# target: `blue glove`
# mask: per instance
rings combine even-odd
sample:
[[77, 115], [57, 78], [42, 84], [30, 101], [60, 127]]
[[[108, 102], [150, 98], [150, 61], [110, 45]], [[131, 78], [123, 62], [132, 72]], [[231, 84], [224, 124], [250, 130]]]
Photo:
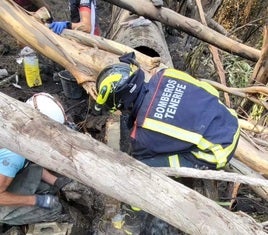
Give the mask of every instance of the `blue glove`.
[[51, 209], [57, 206], [59, 203], [58, 197], [56, 196], [51, 195], [47, 194], [48, 195], [36, 195], [36, 206], [47, 209]]
[[49, 29], [51, 29], [54, 33], [59, 34], [61, 34], [63, 30], [67, 28], [70, 29], [70, 25], [71, 25], [69, 21], [64, 21], [66, 22], [54, 22], [49, 25]]

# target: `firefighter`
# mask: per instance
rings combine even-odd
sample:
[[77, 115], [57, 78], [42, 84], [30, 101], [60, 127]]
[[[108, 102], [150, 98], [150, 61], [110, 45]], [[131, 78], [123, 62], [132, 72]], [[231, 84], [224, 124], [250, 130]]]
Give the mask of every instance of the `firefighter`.
[[144, 82], [145, 74], [136, 62], [134, 53], [130, 53], [120, 57], [120, 63], [106, 67], [98, 76], [96, 83], [98, 94], [94, 108], [95, 112], [100, 112], [105, 107], [111, 110], [121, 110], [122, 114], [128, 114], [128, 127], [131, 128], [131, 146], [132, 150], [130, 154], [136, 159], [152, 167], [185, 167], [201, 169], [223, 169], [233, 156], [236, 148], [239, 137], [239, 129], [238, 120], [235, 111], [226, 107], [220, 100], [218, 91], [209, 84], [198, 80], [186, 73], [175, 69], [169, 68], [162, 69], [153, 75], [147, 84]]
[[98, 96], [96, 101], [95, 110], [100, 110], [104, 104], [114, 111], [118, 109], [123, 112], [130, 112], [128, 123], [130, 128], [132, 128], [131, 136], [132, 150], [132, 156], [150, 166], [157, 167], [184, 167], [214, 169], [222, 169], [233, 156], [239, 137], [239, 131], [238, 120], [235, 111], [226, 107], [220, 100], [217, 90], [207, 83], [196, 79], [184, 72], [169, 68], [160, 70], [152, 77], [148, 83], [144, 82], [144, 73], [139, 67], [135, 70], [132, 69], [138, 64], [132, 64], [134, 54], [128, 54], [120, 58], [121, 61], [127, 63], [120, 63], [106, 67], [99, 75], [97, 79], [97, 84]]

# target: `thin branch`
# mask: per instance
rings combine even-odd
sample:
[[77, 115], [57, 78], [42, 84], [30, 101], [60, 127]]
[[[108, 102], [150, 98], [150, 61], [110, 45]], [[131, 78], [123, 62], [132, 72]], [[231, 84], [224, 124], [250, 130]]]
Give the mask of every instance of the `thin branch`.
[[232, 35], [238, 31], [244, 28], [249, 26], [253, 26], [254, 24], [255, 23], [259, 21], [262, 21], [268, 19], [268, 17], [264, 17], [257, 19], [247, 23], [248, 24], [241, 25], [243, 26], [238, 27], [232, 31], [227, 34], [226, 36], [230, 37]]
[[235, 173], [231, 173], [223, 171], [205, 170], [201, 170], [190, 168], [182, 167], [178, 168], [158, 167], [160, 168], [155, 168], [157, 171], [169, 176], [180, 177], [189, 177], [203, 179], [207, 179], [225, 181], [240, 183], [256, 186], [268, 187], [268, 180], [252, 177], [242, 175]]
[[224, 85], [217, 82], [206, 79], [201, 79], [201, 80], [211, 84], [213, 86], [217, 89], [222, 91], [227, 92], [231, 94], [245, 98], [255, 103], [264, 106], [268, 111], [268, 103], [264, 101], [258, 99], [254, 97], [249, 95], [248, 93], [254, 93], [267, 94], [268, 90], [268, 88], [266, 87], [260, 86], [256, 86], [244, 88], [230, 88]]

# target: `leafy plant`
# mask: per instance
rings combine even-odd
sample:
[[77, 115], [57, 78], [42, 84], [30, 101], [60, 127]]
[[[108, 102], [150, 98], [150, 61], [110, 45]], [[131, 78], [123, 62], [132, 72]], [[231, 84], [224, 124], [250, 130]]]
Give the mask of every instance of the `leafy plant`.
[[241, 57], [236, 56], [229, 54], [225, 53], [223, 57], [223, 63], [226, 74], [226, 79], [227, 77], [230, 86], [235, 87], [246, 87], [251, 76], [253, 71], [253, 67], [244, 59], [241, 59]]

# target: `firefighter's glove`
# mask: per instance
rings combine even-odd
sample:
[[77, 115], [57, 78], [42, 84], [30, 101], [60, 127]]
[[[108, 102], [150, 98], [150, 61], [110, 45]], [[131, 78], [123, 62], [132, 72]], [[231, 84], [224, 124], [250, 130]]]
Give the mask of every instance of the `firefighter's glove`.
[[54, 208], [54, 207], [58, 206], [59, 202], [59, 201], [58, 197], [48, 194], [46, 195], [36, 195], [36, 203], [35, 205], [41, 208], [50, 209]]
[[65, 29], [70, 29], [71, 27], [70, 25], [72, 24], [68, 21], [63, 21], [65, 22], [54, 22], [49, 25], [49, 29], [50, 29], [55, 33], [60, 35], [63, 31]]
[[154, 6], [157, 7], [162, 7], [163, 5], [163, 0], [151, 0]]

